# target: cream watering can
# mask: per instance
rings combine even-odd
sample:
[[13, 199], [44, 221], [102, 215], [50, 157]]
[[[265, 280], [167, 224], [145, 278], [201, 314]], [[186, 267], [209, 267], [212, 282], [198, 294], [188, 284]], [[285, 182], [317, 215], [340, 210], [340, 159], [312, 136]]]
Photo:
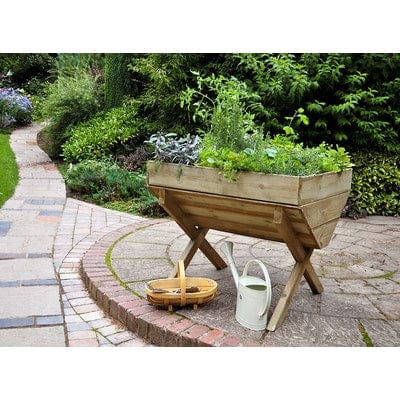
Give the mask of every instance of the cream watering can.
[[[221, 250], [227, 258], [237, 289], [236, 320], [244, 327], [254, 330], [262, 330], [266, 329], [268, 312], [271, 302], [272, 291], [268, 272], [264, 264], [258, 260], [251, 260], [246, 263], [241, 277], [239, 277], [233, 256], [233, 242], [226, 241], [221, 246]], [[264, 274], [265, 280], [254, 276], [247, 276], [248, 267], [253, 264], [258, 265], [262, 270]]]

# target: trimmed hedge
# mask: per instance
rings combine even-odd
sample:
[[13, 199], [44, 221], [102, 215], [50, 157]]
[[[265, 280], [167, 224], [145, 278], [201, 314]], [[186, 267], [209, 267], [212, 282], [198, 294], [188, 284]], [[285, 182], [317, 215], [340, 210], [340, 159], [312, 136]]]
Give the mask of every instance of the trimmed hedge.
[[351, 155], [355, 165], [353, 169], [352, 189], [349, 197], [351, 209], [358, 213], [366, 213], [370, 215], [396, 216], [400, 215], [400, 155], [393, 155], [374, 152], [366, 153], [359, 152]]

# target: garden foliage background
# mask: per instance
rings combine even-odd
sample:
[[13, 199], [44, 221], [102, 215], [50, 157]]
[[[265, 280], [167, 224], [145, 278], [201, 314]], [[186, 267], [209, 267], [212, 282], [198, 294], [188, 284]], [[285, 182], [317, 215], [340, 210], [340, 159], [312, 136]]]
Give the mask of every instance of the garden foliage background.
[[[226, 131], [239, 130], [241, 134], [257, 133], [270, 137], [285, 135], [307, 146], [316, 146], [323, 142], [335, 146], [344, 146], [351, 156], [354, 166], [354, 176], [350, 201], [345, 211], [349, 216], [358, 217], [367, 214], [398, 215], [400, 206], [399, 137], [400, 111], [400, 55], [385, 53], [267, 53], [141, 53], [137, 54], [121, 53], [53, 53], [27, 54], [0, 54], [1, 91], [20, 90], [33, 105], [33, 119], [49, 121], [41, 140], [46, 151], [59, 162], [71, 190], [86, 198], [111, 207], [151, 215], [162, 213], [155, 199], [145, 188], [144, 163], [152, 155], [147, 142], [153, 134], [174, 132], [179, 137], [196, 134], [202, 137], [212, 130]], [[31, 119], [27, 118], [17, 123], [29, 123]]]

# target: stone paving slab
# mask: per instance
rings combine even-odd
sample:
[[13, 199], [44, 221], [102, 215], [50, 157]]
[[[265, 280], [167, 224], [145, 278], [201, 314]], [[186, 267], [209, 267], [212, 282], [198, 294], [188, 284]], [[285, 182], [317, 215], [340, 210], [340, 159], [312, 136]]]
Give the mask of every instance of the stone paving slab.
[[11, 318], [38, 315], [52, 315], [61, 314], [61, 310], [59, 298], [59, 289], [58, 285], [44, 286], [8, 287], [2, 287], [0, 290], [0, 302], [1, 306], [0, 311], [0, 318]]
[[22, 347], [61, 347], [65, 346], [65, 335], [63, 326], [52, 326], [48, 327], [33, 327], [4, 329], [0, 329], [0, 346], [11, 347], [15, 346]]

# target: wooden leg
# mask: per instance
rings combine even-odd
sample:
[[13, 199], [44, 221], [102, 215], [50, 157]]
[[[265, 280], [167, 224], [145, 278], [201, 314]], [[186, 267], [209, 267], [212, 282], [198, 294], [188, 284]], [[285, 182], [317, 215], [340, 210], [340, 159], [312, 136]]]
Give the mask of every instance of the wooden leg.
[[[190, 240], [184, 251], [180, 257], [181, 260], [183, 260], [185, 268], [186, 269], [204, 239], [208, 231], [208, 228], [196, 228], [198, 232], [197, 236], [194, 240]], [[178, 272], [178, 265], [175, 265], [174, 269], [169, 276], [171, 278], [176, 277]]]
[[[273, 222], [277, 230], [279, 231], [295, 260], [300, 262], [306, 259], [306, 250], [298, 239], [284, 210], [282, 207], [276, 207], [275, 209]], [[306, 260], [306, 268], [304, 271], [304, 276], [314, 294], [320, 294], [323, 290], [322, 285], [309, 259]]]
[[197, 228], [198, 234], [196, 238], [194, 240], [190, 240], [184, 251], [181, 256], [181, 259], [184, 261], [185, 269], [187, 266], [190, 262], [195, 254], [197, 250], [201, 245], [201, 244], [204, 240], [207, 233], [209, 229], [207, 228]]
[[268, 331], [273, 331], [281, 325], [286, 315], [293, 296], [303, 275], [307, 281], [313, 293], [321, 293], [323, 289], [321, 284], [311, 264], [310, 260], [313, 250], [304, 247], [297, 237], [295, 232], [292, 227], [291, 223], [282, 207], [277, 206], [275, 210], [273, 222], [275, 227], [282, 237], [291, 253], [296, 261], [292, 271], [270, 320], [267, 326]]
[[305, 260], [301, 262], [296, 262], [294, 267], [284, 288], [280, 298], [270, 319], [267, 326], [267, 330], [273, 331], [281, 325], [286, 315], [291, 302], [292, 298], [295, 293], [299, 283], [303, 275], [307, 265], [307, 262], [312, 253], [312, 248], [307, 252]]
[[309, 259], [306, 263], [306, 268], [304, 272], [304, 276], [314, 294], [319, 294], [323, 292], [323, 287], [317, 275], [316, 274], [314, 269]]
[[[177, 204], [169, 199], [168, 192], [167, 190], [160, 188], [156, 188], [150, 187], [159, 199], [161, 205], [189, 237], [191, 241], [187, 247], [189, 255], [196, 246], [196, 249], [193, 253], [192, 258], [198, 247], [210, 261], [218, 270], [227, 267], [226, 263], [222, 258], [204, 237], [200, 240], [199, 234], [201, 236], [204, 228], [197, 228], [190, 220], [186, 214], [184, 214]], [[196, 243], [198, 239], [200, 243]], [[186, 267], [189, 263], [185, 263]]]

